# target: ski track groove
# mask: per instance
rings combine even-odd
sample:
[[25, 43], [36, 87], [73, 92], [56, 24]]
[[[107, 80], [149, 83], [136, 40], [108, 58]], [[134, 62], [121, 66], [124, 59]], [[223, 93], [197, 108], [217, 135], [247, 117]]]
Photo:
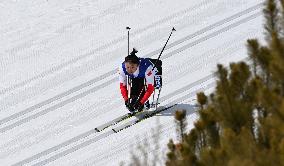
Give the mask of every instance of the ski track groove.
[[[77, 91], [85, 87], [89, 86], [102, 78], [105, 78], [113, 75], [116, 73], [116, 69], [108, 72], [96, 78], [78, 86], [47, 100], [35, 105], [20, 112], [14, 114], [1, 120], [0, 121], [0, 125], [2, 125], [9, 121], [24, 115], [34, 110], [59, 99]], [[42, 111], [20, 120], [14, 123], [3, 128], [0, 128], [0, 132], [4, 132], [22, 124], [61, 107], [77, 99], [85, 96], [109, 85], [114, 82], [116, 78], [111, 79], [111, 80], [94, 87], [88, 91], [82, 93], [53, 106]], [[217, 36], [223, 32], [225, 32], [239, 25], [257, 17], [262, 13], [258, 12], [246, 18], [229, 25], [222, 29], [200, 38], [175, 50], [170, 53], [166, 54], [163, 59], [167, 58], [171, 56], [187, 49], [191, 47], [209, 39]], [[195, 33], [196, 35], [200, 35], [219, 26], [231, 21], [243, 15], [245, 15], [255, 10], [260, 8], [263, 3], [261, 3], [254, 6], [229, 17], [214, 24], [203, 29]], [[182, 39], [172, 43], [166, 48], [168, 49], [196, 36], [191, 34]], [[160, 50], [156, 50], [146, 55], [145, 57], [150, 57], [156, 54]]]
[[[108, 165], [108, 163], [99, 163], [102, 162], [107, 162], [103, 159], [105, 159], [109, 156], [115, 155], [117, 154], [121, 154], [121, 152], [125, 151], [131, 147], [133, 148], [135, 145], [144, 143], [149, 137], [146, 137], [144, 134], [142, 139], [140, 138], [138, 142], [132, 144], [128, 144], [130, 143], [126, 141], [121, 142], [114, 150], [113, 148], [103, 149], [106, 152], [95, 156], [95, 159], [93, 156], [73, 165], [73, 166], [77, 166], [86, 165], [87, 162], [88, 164], [89, 165]], [[154, 137], [158, 137], [156, 136], [159, 135], [168, 131], [175, 127], [172, 122], [165, 122], [162, 124], [158, 124], [161, 125], [165, 126], [167, 127], [160, 128], [159, 132], [157, 131], [155, 131]], [[151, 136], [152, 137], [154, 135], [148, 134], [147, 136]], [[132, 137], [135, 137], [138, 137], [136, 135]], [[137, 138], [136, 138], [136, 142], [137, 140]]]
[[220, 34], [225, 32], [240, 25], [257, 17], [261, 16], [262, 12], [258, 12], [254, 14], [241, 20], [234, 23], [210, 34], [196, 40], [195, 41], [185, 45], [169, 53], [164, 55], [162, 59], [168, 58], [169, 57], [173, 55], [181, 52], [200, 43], [212, 38], [219, 35]]
[[[198, 36], [203, 34], [220, 26], [231, 21], [232, 21], [253, 11], [261, 8], [263, 4], [264, 3], [260, 3], [247, 9], [237, 13], [233, 15], [215, 23], [208, 26], [194, 33], [187, 36], [172, 43], [168, 45], [167, 46], [168, 49], [177, 45], [183, 43], [183, 42]], [[150, 53], [150, 55], [159, 53], [159, 50], [157, 50], [155, 51]]]
[[53, 102], [69, 95], [80, 90], [93, 84], [101, 80], [105, 79], [105, 78], [115, 74], [113, 71], [111, 71], [105, 74], [88, 81], [67, 91], [53, 97], [49, 99], [37, 104], [22, 111], [14, 114], [8, 117], [1, 120], [0, 121], [0, 125], [4, 124], [4, 123], [16, 118], [17, 118], [23, 115], [41, 107], [45, 105], [49, 104]]
[[[243, 39], [244, 37], [248, 37], [250, 38], [255, 37], [255, 31], [250, 31], [252, 32], [245, 33], [235, 38], [234, 39], [222, 44], [218, 47], [201, 54], [198, 58], [194, 56], [186, 61], [186, 62], [181, 63], [177, 66], [172, 66], [170, 70], [177, 73], [172, 73], [172, 76], [164, 77], [162, 78], [168, 80], [174, 79], [171, 77], [178, 78], [188, 73], [192, 73], [200, 69], [204, 64], [209, 65], [210, 65], [210, 62], [208, 64], [208, 59], [215, 62], [220, 60], [221, 59], [225, 56], [230, 55], [234, 53], [243, 47]], [[187, 62], [192, 62], [190, 61], [194, 61], [194, 64], [189, 63]], [[176, 72], [182, 70], [184, 72]]]
[[[94, 107], [98, 104], [94, 104], [89, 107], [80, 111], [79, 113], [77, 112], [60, 119], [58, 119], [49, 124], [36, 128], [36, 129], [29, 132], [21, 132], [24, 133], [22, 136], [20, 132], [18, 137], [18, 134], [16, 138], [0, 146], [0, 150], [1, 148], [3, 154], [0, 153], [0, 158], [4, 158], [16, 152], [31, 146], [34, 144], [40, 143], [42, 141], [48, 139], [50, 139], [50, 137], [54, 136], [54, 133], [61, 133], [69, 129], [71, 125], [78, 126], [78, 124], [80, 124], [84, 123], [89, 120], [93, 119], [95, 117], [99, 117], [101, 113], [95, 112], [91, 112], [88, 110], [94, 110], [95, 108]], [[106, 108], [105, 114], [106, 113], [118, 107], [113, 106], [107, 109]], [[21, 140], [27, 138], [32, 138], [30, 137], [34, 137], [34, 139], [29, 139], [23, 142], [23, 141], [19, 144], [18, 140]], [[51, 128], [55, 125], [59, 125], [59, 124], [64, 127], [58, 128]], [[12, 146], [16, 144], [20, 145], [19, 146], [15, 147]], [[44, 131], [44, 134], [40, 135], [38, 134], [42, 132]], [[104, 107], [100, 109], [104, 111]], [[118, 99], [116, 102], [119, 101]], [[36, 137], [34, 136], [37, 135]]]
[[[77, 26], [80, 25], [86, 25], [84, 24], [89, 23], [87, 24], [94, 23], [89, 20], [94, 20], [98, 18], [102, 18], [112, 14], [115, 13], [120, 10], [124, 10], [128, 3], [124, 3], [116, 5], [115, 6], [102, 11], [101, 13], [96, 14], [92, 15], [88, 15], [84, 17], [77, 20], [71, 22], [66, 25], [64, 25], [50, 33], [54, 34], [61, 35], [67, 31], [67, 30]], [[7, 50], [6, 52], [11, 53], [12, 57], [8, 57], [11, 58], [14, 60], [21, 58], [14, 55], [16, 52], [21, 51], [30, 47], [37, 43], [46, 43], [52, 38], [48, 38], [42, 40], [30, 39], [25, 42], [18, 45], [18, 46]], [[42, 29], [39, 29], [34, 32], [30, 32], [30, 33], [26, 35], [27, 37], [33, 35], [35, 35], [38, 31], [42, 33]], [[63, 10], [68, 10], [68, 8], [67, 8]], [[0, 95], [2, 92], [3, 91], [0, 91]], [[25, 38], [25, 36], [24, 37], [21, 38]]]
[[[111, 41], [110, 42], [99, 47], [84, 54], [70, 60], [57, 66], [53, 67], [49, 70], [45, 71], [38, 75], [19, 83], [7, 88], [0, 90], [0, 95], [2, 95], [17, 88], [24, 86], [29, 83], [38, 79], [44, 78], [44, 77], [62, 69], [69, 65], [73, 64], [81, 60], [93, 55], [95, 53], [106, 49], [110, 46], [117, 44], [126, 39], [128, 38], [124, 36]], [[209, 2], [201, 2], [201, 3], [193, 7], [188, 8], [182, 11], [175, 13], [172, 15], [166, 18], [160, 20], [142, 29], [133, 32], [132, 34], [134, 35], [138, 35], [146, 31], [150, 28], [156, 27], [163, 23], [176, 18], [179, 15], [186, 13], [195, 9], [198, 7], [202, 7], [203, 3], [207, 4]], [[57, 31], [54, 33], [62, 33], [67, 29], [73, 26], [70, 24], [63, 28], [57, 32]], [[80, 22], [84, 22], [85, 20], [80, 19], [79, 21], [72, 22], [75, 23]], [[32, 41], [31, 41], [29, 42], [34, 42]]]
[[[96, 91], [109, 85], [112, 83], [114, 83], [117, 78], [114, 78], [110, 80], [97, 86], [96, 86], [89, 90], [74, 96], [70, 98], [63, 101], [43, 110], [25, 118], [17, 121], [7, 126], [0, 128], [0, 132], [5, 132], [20, 125], [30, 121], [31, 120], [46, 114], [57, 109], [62, 107], [67, 104], [75, 101], [80, 98], [87, 96], [88, 94], [96, 92]], [[21, 116], [26, 114], [28, 112], [32, 112], [29, 110], [23, 114], [19, 114], [15, 117], [13, 117], [13, 119]], [[12, 119], [9, 119], [5, 121], [9, 121]]]

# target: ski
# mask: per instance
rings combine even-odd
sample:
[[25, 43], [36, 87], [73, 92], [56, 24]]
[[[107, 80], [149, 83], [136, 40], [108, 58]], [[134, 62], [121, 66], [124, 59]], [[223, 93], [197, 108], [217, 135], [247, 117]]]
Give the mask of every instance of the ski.
[[120, 126], [113, 128], [112, 131], [116, 133], [121, 131], [122, 130], [123, 130], [136, 124], [144, 120], [156, 115], [157, 114], [169, 109], [175, 106], [176, 104], [163, 108], [159, 109], [159, 108], [153, 111], [149, 111], [141, 112], [142, 113], [138, 115], [134, 117], [136, 118]]
[[130, 113], [125, 114], [114, 119], [102, 125], [95, 128], [96, 131], [99, 132], [100, 132], [110, 127], [111, 126], [115, 125], [121, 122], [122, 121], [123, 121], [134, 116], [136, 116], [144, 112], [145, 111], [138, 112], [137, 110], [136, 112]]
[[125, 115], [119, 116], [119, 117], [108, 122], [102, 125], [95, 128], [96, 131], [99, 132], [100, 132], [111, 126], [112, 126], [122, 121], [131, 117], [132, 115], [132, 113], [126, 113], [128, 114], [123, 114]]

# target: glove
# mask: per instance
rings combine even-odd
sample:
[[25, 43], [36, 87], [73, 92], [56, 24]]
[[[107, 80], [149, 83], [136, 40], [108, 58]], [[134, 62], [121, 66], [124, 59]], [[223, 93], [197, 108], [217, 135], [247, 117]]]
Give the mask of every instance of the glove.
[[142, 111], [144, 107], [144, 104], [143, 104], [139, 101], [135, 103], [133, 107], [135, 109], [133, 110]]
[[135, 111], [134, 110], [134, 109], [130, 102], [129, 101], [128, 99], [126, 102], [125, 100], [125, 105], [127, 109], [131, 112]]

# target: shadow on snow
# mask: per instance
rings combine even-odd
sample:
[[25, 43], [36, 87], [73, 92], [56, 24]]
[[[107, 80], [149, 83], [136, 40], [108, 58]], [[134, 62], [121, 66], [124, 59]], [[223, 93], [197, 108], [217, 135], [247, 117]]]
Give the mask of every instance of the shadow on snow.
[[[174, 116], [175, 112], [175, 111], [180, 110], [186, 110], [186, 114], [187, 116], [192, 114], [196, 113], [196, 112], [198, 109], [199, 108], [198, 105], [184, 104], [177, 104], [177, 105], [165, 111], [162, 111], [162, 112], [155, 115], [156, 116]], [[159, 109], [163, 109], [164, 107], [162, 106], [160, 107], [157, 108]]]

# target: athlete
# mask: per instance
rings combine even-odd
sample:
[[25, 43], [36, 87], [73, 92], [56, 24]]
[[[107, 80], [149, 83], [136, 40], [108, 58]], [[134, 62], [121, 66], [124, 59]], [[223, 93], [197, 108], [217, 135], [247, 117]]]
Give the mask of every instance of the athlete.
[[[119, 76], [120, 88], [122, 96], [125, 102], [125, 105], [130, 112], [132, 112], [136, 110], [138, 111], [142, 111], [144, 107], [144, 103], [146, 107], [150, 107], [150, 105], [148, 99], [150, 97], [154, 90], [154, 76], [155, 74], [153, 70], [153, 65], [148, 58], [140, 58], [135, 55], [138, 51], [133, 48], [133, 50], [129, 55], [125, 57], [125, 61], [119, 66]], [[127, 76], [130, 81], [131, 88], [127, 90]]]

